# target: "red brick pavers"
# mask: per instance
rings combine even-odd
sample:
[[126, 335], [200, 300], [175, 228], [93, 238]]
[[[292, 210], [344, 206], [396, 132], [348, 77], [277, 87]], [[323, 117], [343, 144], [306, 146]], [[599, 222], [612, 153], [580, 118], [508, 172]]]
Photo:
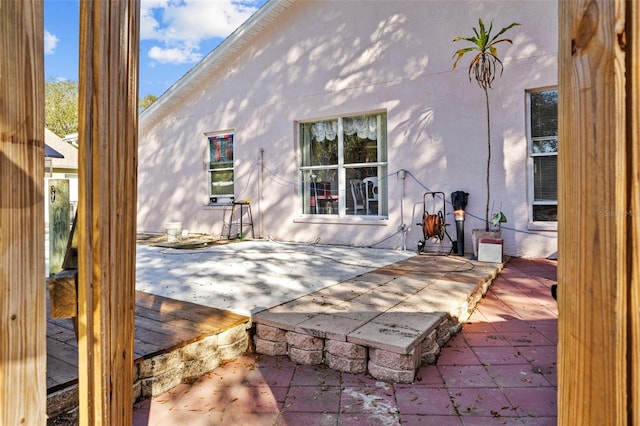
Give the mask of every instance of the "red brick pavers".
[[556, 282], [556, 263], [548, 260], [511, 259], [458, 335], [451, 339], [441, 353], [436, 365], [420, 367], [413, 384], [389, 384], [377, 381], [368, 376], [342, 373], [320, 366], [296, 365], [286, 357], [270, 357], [259, 355], [246, 355], [211, 372], [190, 385], [180, 385], [171, 391], [134, 405], [134, 425], [303, 425], [439, 425], [556, 425], [556, 390], [557, 307], [550, 295], [550, 285]]

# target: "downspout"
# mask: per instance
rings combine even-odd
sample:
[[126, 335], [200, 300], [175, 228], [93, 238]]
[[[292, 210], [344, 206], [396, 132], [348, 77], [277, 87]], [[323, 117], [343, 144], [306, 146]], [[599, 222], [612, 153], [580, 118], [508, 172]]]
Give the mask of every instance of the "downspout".
[[259, 220], [258, 237], [261, 239], [263, 235], [263, 213], [261, 205], [262, 205], [263, 194], [264, 180], [264, 149], [260, 147], [259, 151], [259, 155], [260, 173], [258, 185], [258, 204]]
[[397, 229], [402, 232], [402, 246], [404, 251], [406, 251], [406, 238], [408, 230], [407, 226], [404, 222], [404, 213], [403, 209], [404, 199], [404, 187], [406, 175], [406, 171], [404, 169], [400, 169], [397, 173], [397, 177], [398, 177], [402, 180], [401, 187], [401, 200], [400, 205], [401, 223]]

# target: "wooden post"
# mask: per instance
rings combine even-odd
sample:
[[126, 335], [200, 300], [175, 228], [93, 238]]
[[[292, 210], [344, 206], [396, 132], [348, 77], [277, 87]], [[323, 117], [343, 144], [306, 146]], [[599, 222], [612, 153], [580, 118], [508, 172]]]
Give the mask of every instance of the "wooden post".
[[36, 0], [0, 1], [0, 23], [2, 30], [0, 41], [0, 140], [0, 425], [46, 425], [46, 295], [44, 261], [44, 85], [43, 3]]
[[630, 337], [628, 344], [630, 350], [627, 360], [631, 367], [631, 371], [629, 384], [631, 391], [629, 402], [631, 406], [630, 424], [640, 425], [640, 273], [640, 5], [636, 2], [627, 2], [627, 67], [626, 71], [628, 80], [627, 93], [628, 97], [627, 101], [628, 141], [626, 162], [628, 170], [627, 175], [629, 180], [627, 197], [629, 204], [629, 215], [626, 215], [627, 225], [627, 240], [628, 250], [627, 263], [630, 291], [629, 305]]
[[619, 0], [559, 1], [559, 269], [558, 424], [611, 425], [639, 424], [639, 345], [640, 305], [639, 288], [640, 193], [639, 152], [640, 116], [638, 59], [640, 38], [638, 32], [640, 2]]
[[50, 179], [46, 191], [46, 195], [49, 199], [48, 203], [49, 209], [49, 275], [56, 274], [62, 270], [62, 266], [67, 248], [70, 234], [70, 215], [69, 192], [69, 179]]
[[132, 423], [134, 310], [135, 296], [135, 263], [137, 168], [137, 124], [139, 21], [139, 0], [134, 0], [80, 1], [79, 159], [78, 254], [78, 292], [79, 358], [79, 401], [81, 425], [128, 425]]

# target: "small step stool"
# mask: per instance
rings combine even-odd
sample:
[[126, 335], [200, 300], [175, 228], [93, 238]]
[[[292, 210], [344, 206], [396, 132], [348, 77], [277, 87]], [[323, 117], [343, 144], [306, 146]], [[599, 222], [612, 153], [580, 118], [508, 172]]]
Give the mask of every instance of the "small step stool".
[[[224, 217], [226, 217], [227, 211], [230, 208], [230, 213], [228, 223], [224, 219], [227, 229], [227, 238], [232, 240], [232, 230], [237, 227], [237, 231], [235, 234], [236, 238], [244, 238], [244, 228], [250, 226], [251, 233], [251, 237], [255, 239], [252, 214], [250, 201], [246, 200], [241, 201], [235, 201], [225, 207]], [[245, 212], [248, 219], [248, 221], [244, 221]]]

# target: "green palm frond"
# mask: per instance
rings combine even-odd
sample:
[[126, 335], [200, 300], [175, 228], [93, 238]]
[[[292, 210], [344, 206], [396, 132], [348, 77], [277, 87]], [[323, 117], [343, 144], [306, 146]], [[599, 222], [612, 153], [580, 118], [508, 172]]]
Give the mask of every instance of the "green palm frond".
[[493, 41], [495, 40], [501, 35], [503, 34], [510, 29], [521, 24], [518, 23], [513, 23], [501, 29], [494, 37], [490, 42], [491, 44], [499, 42], [500, 41]]
[[457, 51], [456, 52], [454, 55], [456, 58], [455, 62], [454, 62], [453, 66], [454, 70], [456, 66], [458, 61], [467, 53], [472, 51], [476, 49], [472, 47], [468, 47], [468, 48], [461, 49]]
[[472, 27], [475, 36], [468, 37], [462, 36], [455, 37], [453, 41], [466, 41], [472, 44], [472, 46], [457, 50], [454, 54], [455, 60], [452, 68], [455, 69], [458, 63], [467, 53], [476, 52], [470, 63], [468, 71], [469, 79], [475, 79], [483, 89], [490, 88], [499, 67], [501, 76], [504, 68], [502, 62], [499, 58], [496, 45], [506, 42], [512, 45], [512, 40], [505, 38], [498, 38], [504, 33], [520, 23], [513, 23], [503, 28], [496, 34], [492, 36], [493, 26], [493, 22], [491, 22], [487, 29], [481, 17], [478, 22], [478, 27]]

